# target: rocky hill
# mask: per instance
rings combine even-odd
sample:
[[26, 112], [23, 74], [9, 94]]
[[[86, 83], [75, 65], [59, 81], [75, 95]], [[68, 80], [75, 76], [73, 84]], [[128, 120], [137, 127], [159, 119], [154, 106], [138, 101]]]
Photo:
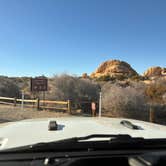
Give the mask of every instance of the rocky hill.
[[115, 77], [121, 75], [128, 77], [135, 76], [133, 75], [138, 75], [136, 71], [126, 62], [118, 60], [108, 60], [110, 61], [106, 61], [99, 66], [96, 71], [91, 74], [91, 78], [98, 78], [102, 76], [106, 76], [108, 75], [112, 77]]
[[158, 66], [156, 67], [151, 67], [146, 71], [145, 71], [143, 75], [146, 77], [155, 77], [166, 76], [166, 68], [163, 68]]

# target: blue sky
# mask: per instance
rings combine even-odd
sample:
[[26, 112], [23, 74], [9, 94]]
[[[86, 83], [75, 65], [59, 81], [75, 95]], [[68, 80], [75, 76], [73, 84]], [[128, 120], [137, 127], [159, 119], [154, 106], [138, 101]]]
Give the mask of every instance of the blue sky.
[[102, 62], [109, 59], [119, 59], [128, 62], [137, 72], [142, 73], [150, 66], [165, 66], [166, 58], [166, 0], [0, 0], [0, 75], [17, 76], [35, 76], [42, 75], [51, 76], [55, 74], [67, 72], [67, 73], [80, 75], [84, 72], [90, 73], [94, 71], [98, 66]]

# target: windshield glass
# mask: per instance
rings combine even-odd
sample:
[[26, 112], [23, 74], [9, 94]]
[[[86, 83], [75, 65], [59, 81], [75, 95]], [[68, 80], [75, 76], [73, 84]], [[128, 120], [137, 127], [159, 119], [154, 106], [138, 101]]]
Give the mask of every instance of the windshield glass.
[[166, 35], [165, 31], [166, 27], [165, 18], [166, 18], [165, 1], [139, 0], [140, 1], [122, 0], [31, 0], [0, 0], [0, 7], [0, 99], [0, 149], [61, 140], [76, 137], [83, 137], [95, 134], [125, 134], [133, 137], [154, 138], [166, 138], [166, 67], [165, 63], [166, 57]]

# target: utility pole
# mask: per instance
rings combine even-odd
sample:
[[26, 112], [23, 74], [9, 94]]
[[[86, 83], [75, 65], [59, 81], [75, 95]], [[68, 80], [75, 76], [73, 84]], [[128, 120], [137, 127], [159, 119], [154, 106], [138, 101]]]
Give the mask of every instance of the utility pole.
[[24, 90], [22, 90], [22, 95], [21, 106], [21, 110], [24, 110]]
[[99, 117], [101, 117], [101, 102], [102, 92], [100, 90], [99, 97]]

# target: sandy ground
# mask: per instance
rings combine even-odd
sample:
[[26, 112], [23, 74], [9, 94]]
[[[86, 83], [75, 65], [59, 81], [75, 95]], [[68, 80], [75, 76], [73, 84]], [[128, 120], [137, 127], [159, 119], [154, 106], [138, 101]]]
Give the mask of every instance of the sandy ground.
[[47, 110], [37, 111], [36, 109], [26, 108], [23, 110], [22, 111], [20, 107], [16, 107], [10, 106], [0, 105], [0, 123], [4, 123], [5, 122], [21, 120], [25, 119], [40, 118], [47, 118], [58, 117], [71, 116], [67, 113], [53, 111], [49, 111]]
[[[43, 118], [51, 118], [62, 117], [71, 116], [69, 113], [64, 112], [60, 111], [60, 112], [53, 110], [55, 111], [43, 110], [38, 111], [34, 108], [35, 109], [29, 108], [25, 108], [22, 111], [20, 107], [16, 107], [4, 105], [0, 105], [0, 123], [8, 122], [13, 121], [23, 120], [26, 119]], [[166, 125], [166, 120], [165, 116], [160, 117], [156, 116], [155, 119], [155, 123], [162, 124], [162, 125]], [[90, 114], [78, 113], [73, 113], [72, 116], [74, 115], [75, 116], [82, 116], [87, 117], [91, 116]], [[102, 116], [109, 117], [114, 117], [106, 114], [102, 114]], [[142, 120], [143, 119], [133, 118], [134, 119]]]

